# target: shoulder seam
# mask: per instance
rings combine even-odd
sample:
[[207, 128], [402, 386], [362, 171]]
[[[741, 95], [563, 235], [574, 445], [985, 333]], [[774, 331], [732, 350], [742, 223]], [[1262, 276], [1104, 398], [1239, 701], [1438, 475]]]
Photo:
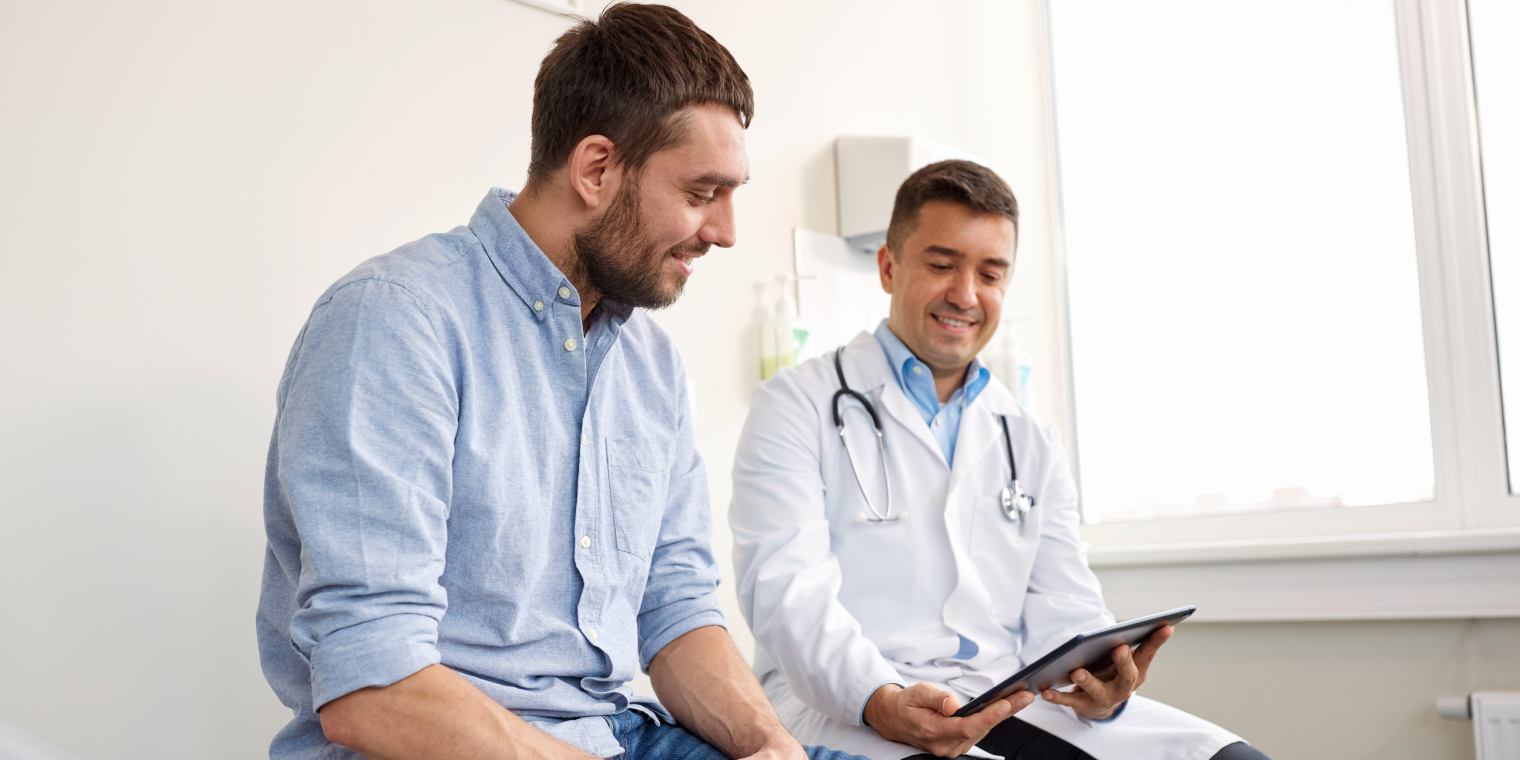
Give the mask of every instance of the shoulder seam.
[[434, 340], [441, 345], [442, 343], [436, 322], [436, 315], [433, 309], [429, 306], [428, 302], [404, 284], [392, 280], [379, 277], [363, 277], [342, 284], [332, 290], [319, 306], [328, 304], [338, 292], [347, 289], [351, 286], [364, 283], [373, 282], [394, 287], [407, 294], [417, 305], [427, 318], [430, 329], [434, 334]]

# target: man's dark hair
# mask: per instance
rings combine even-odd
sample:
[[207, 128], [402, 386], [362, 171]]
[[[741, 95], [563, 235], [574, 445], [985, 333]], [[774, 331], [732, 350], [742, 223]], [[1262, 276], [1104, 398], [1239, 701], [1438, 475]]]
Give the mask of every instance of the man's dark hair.
[[930, 201], [948, 201], [962, 205], [980, 213], [999, 214], [1011, 220], [1017, 233], [1019, 216], [1017, 200], [1008, 185], [993, 171], [974, 162], [963, 160], [947, 160], [927, 165], [911, 174], [898, 189], [887, 233], [887, 245], [895, 257], [899, 255], [903, 243], [916, 230], [920, 208]]
[[655, 152], [678, 144], [684, 135], [683, 111], [693, 105], [716, 104], [732, 108], [746, 129], [753, 117], [753, 94], [747, 77], [728, 50], [676, 9], [661, 5], [618, 3], [605, 9], [598, 20], [583, 20], [561, 36], [543, 61], [535, 81], [529, 182], [542, 179], [562, 167], [581, 140], [592, 135], [604, 135], [616, 146], [616, 160], [637, 172]]

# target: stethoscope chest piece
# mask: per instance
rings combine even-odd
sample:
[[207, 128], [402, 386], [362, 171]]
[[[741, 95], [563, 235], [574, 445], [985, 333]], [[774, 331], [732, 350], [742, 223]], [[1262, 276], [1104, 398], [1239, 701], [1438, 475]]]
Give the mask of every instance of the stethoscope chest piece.
[[999, 416], [1004, 437], [1010, 473], [1010, 484], [1002, 489], [999, 498], [1000, 508], [1008, 521], [1018, 522], [1020, 535], [1024, 534], [1025, 519], [1035, 505], [1035, 499], [1025, 491], [1018, 477], [1016, 464], [1013, 453], [1013, 448], [1006, 416]]
[[1023, 488], [1019, 481], [1015, 480], [1010, 485], [1002, 489], [1000, 496], [1001, 509], [1008, 520], [1017, 520], [1022, 524], [1023, 518], [1030, 512], [1034, 505], [1034, 500]]

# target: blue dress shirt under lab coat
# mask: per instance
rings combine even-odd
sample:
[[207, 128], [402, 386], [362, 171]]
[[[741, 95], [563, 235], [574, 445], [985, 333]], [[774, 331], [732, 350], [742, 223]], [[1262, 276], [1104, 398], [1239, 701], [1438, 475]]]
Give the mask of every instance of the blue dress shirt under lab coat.
[[963, 384], [954, 391], [948, 401], [941, 405], [931, 371], [890, 329], [887, 320], [883, 319], [873, 334], [886, 354], [890, 365], [901, 389], [919, 411], [949, 465], [953, 466], [955, 447], [964, 410], [971, 405], [990, 381], [990, 372], [975, 356], [968, 366]]
[[265, 515], [268, 549], [256, 627], [264, 673], [295, 718], [277, 735], [270, 753], [274, 759], [358, 757], [325, 742], [315, 710], [358, 688], [391, 684], [435, 662], [448, 666], [496, 701], [547, 731], [602, 758], [621, 752], [602, 716], [623, 711], [633, 700], [627, 683], [664, 645], [693, 628], [723, 624], [715, 593], [719, 577], [710, 549], [711, 520], [704, 464], [695, 451], [684, 369], [670, 338], [641, 311], [603, 301], [584, 335], [578, 293], [508, 213], [514, 193], [493, 188], [467, 226], [424, 238], [362, 264], [323, 293], [297, 339], [279, 384], [277, 418], [267, 461]]

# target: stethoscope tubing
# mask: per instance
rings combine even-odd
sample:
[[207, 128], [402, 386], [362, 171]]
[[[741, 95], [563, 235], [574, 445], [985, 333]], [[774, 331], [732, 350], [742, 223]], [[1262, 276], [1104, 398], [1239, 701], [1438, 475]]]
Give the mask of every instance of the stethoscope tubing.
[[[834, 353], [834, 366], [841, 387], [831, 397], [831, 411], [833, 420], [852, 473], [869, 515], [863, 515], [864, 521], [873, 523], [894, 522], [905, 516], [905, 512], [894, 513], [885, 454], [885, 441], [880, 416], [869, 399], [849, 387], [842, 366], [842, 354], [845, 346], [839, 346]], [[871, 417], [877, 442], [885, 496], [885, 511], [878, 510], [867, 493], [849, 448], [840, 403], [843, 398], [855, 399]], [[1035, 505], [1035, 499], [1025, 492], [1018, 478], [1014, 450], [1006, 415], [999, 415], [1010, 472], [1010, 486], [1003, 489], [1000, 495], [1000, 507], [1007, 519], [1018, 522], [1022, 534], [1024, 518]]]
[[[901, 519], [902, 514], [893, 515], [890, 480], [886, 477], [887, 467], [883, 431], [880, 418], [872, 403], [862, 394], [849, 388], [843, 371], [841, 358], [844, 347], [840, 346], [835, 352], [834, 363], [840, 386], [831, 399], [832, 417], [853, 475], [870, 515], [866, 520], [872, 522], [887, 522]], [[844, 423], [839, 404], [842, 397], [852, 398], [859, 402], [870, 415], [877, 440], [880, 465], [882, 469], [885, 494], [885, 513], [878, 511], [867, 494], [847, 442]]]

